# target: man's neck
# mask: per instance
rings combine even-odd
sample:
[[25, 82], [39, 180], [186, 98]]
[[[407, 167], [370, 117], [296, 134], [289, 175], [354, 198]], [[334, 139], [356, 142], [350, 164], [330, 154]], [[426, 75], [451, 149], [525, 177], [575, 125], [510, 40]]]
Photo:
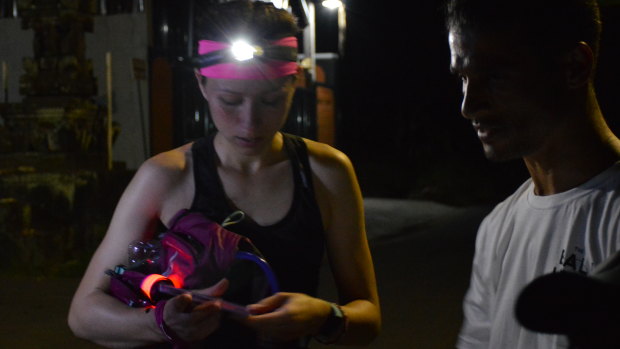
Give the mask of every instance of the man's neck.
[[534, 154], [524, 157], [525, 163], [535, 185], [535, 194], [540, 195], [550, 195], [566, 191], [581, 185], [594, 177], [620, 160], [620, 142], [609, 129], [597, 107], [581, 125], [573, 125], [572, 130], [545, 145], [545, 147]]

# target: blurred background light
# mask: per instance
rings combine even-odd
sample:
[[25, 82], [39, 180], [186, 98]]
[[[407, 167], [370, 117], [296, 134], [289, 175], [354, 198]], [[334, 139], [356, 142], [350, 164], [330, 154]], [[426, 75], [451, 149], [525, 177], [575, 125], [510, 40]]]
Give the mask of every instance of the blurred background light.
[[323, 6], [330, 9], [336, 9], [340, 8], [343, 4], [342, 5], [342, 1], [338, 0], [324, 0], [322, 3]]

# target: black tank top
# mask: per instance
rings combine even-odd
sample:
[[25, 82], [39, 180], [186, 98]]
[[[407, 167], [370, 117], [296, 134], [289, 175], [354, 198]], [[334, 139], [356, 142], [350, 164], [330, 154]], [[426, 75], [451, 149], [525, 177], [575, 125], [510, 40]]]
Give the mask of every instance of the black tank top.
[[[319, 207], [315, 198], [312, 182], [312, 176], [305, 142], [299, 137], [283, 133], [284, 147], [291, 164], [294, 183], [294, 194], [291, 206], [285, 217], [273, 225], [261, 226], [248, 219], [226, 227], [231, 231], [249, 238], [266, 259], [277, 277], [281, 291], [304, 293], [316, 297], [320, 269], [324, 252], [324, 231]], [[214, 133], [195, 142], [192, 147], [195, 188], [195, 194], [191, 209], [202, 213], [215, 222], [221, 223], [237, 209], [230, 205], [223, 188], [217, 169], [217, 156], [214, 146]], [[262, 347], [256, 344], [249, 346], [248, 340], [253, 335], [232, 322], [224, 321], [218, 331], [207, 342], [217, 348]], [[233, 294], [239, 290], [232, 289], [233, 296], [224, 297], [242, 303], [244, 302]]]

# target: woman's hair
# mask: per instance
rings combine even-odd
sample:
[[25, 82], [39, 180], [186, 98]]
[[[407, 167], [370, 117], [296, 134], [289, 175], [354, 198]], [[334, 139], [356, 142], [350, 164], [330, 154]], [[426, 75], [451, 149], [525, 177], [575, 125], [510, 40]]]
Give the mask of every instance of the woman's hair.
[[229, 41], [234, 38], [241, 37], [251, 41], [266, 40], [270, 41], [279, 39], [284, 37], [297, 35], [299, 31], [295, 18], [289, 12], [276, 8], [271, 2], [238, 0], [216, 4], [208, 3], [196, 7], [195, 32], [196, 40]]
[[448, 30], [471, 32], [479, 34], [492, 33], [496, 32], [513, 34], [522, 41], [545, 56], [555, 56], [573, 48], [577, 43], [582, 41], [588, 43], [597, 58], [601, 28], [599, 8], [596, 0], [448, 0], [446, 7], [446, 26]]

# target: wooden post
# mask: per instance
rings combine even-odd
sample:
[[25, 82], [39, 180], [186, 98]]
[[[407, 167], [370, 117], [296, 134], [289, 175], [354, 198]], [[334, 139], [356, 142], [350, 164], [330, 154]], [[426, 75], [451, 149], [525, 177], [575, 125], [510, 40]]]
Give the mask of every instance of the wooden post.
[[4, 103], [8, 103], [8, 67], [6, 61], [2, 61], [2, 91], [3, 95]]
[[112, 107], [113, 109], [112, 101], [112, 59], [111, 52], [106, 52], [106, 75], [107, 97], [107, 123], [106, 127], [107, 135], [107, 166], [108, 170], [112, 170], [113, 164], [113, 156], [112, 141], [113, 137], [112, 120]]

